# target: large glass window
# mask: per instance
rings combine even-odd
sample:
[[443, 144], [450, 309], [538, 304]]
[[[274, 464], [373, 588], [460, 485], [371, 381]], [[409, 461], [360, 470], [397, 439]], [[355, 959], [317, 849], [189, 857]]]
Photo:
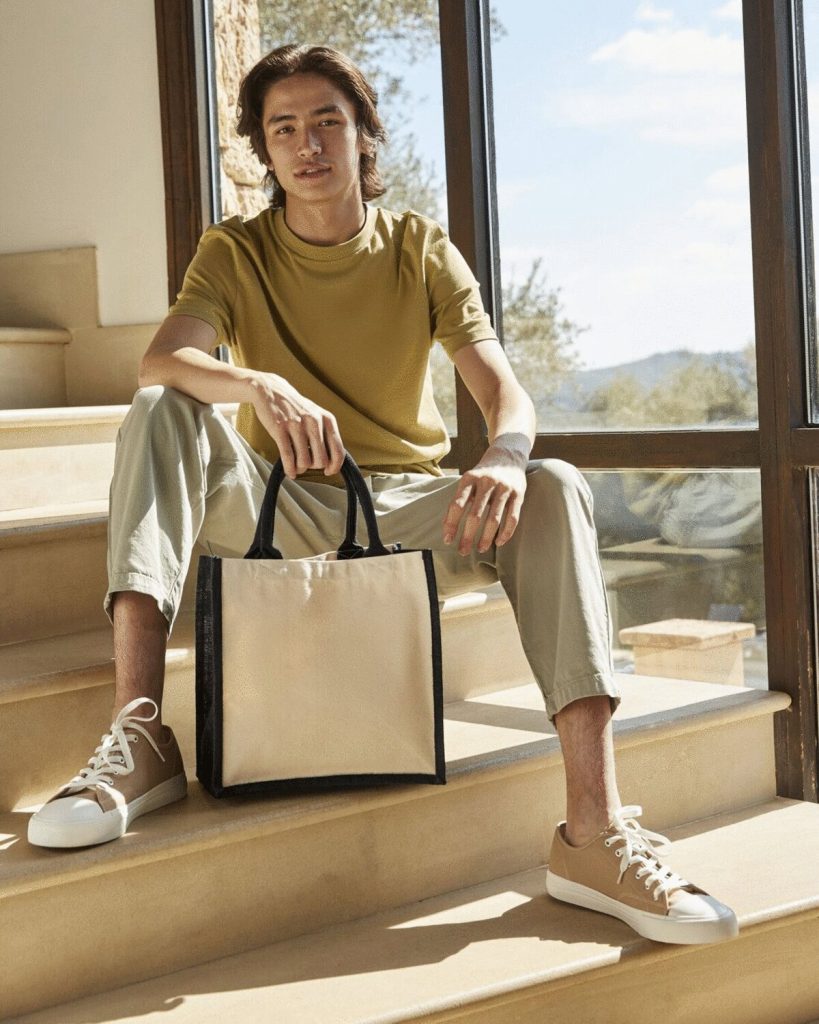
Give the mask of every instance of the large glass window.
[[511, 363], [536, 404], [539, 431], [744, 426], [756, 423], [756, 381], [741, 3], [697, 0], [681, 5], [592, 0], [580, 4], [534, 5], [523, 0], [506, 0], [497, 10], [503, 29], [492, 50], [505, 340]]
[[[808, 155], [810, 166], [810, 217], [806, 227], [814, 247], [819, 236], [819, 215], [816, 208], [816, 199], [819, 195], [819, 151], [816, 146], [819, 133], [819, 59], [819, 6], [815, 2], [803, 5], [802, 13], [804, 33], [805, 65], [810, 144]], [[819, 422], [819, 352], [817, 348], [819, 341], [816, 321], [815, 272], [815, 255], [811, 251], [809, 264], [814, 276], [813, 286], [808, 295], [808, 306], [809, 328], [814, 349], [810, 354], [813, 373], [809, 385], [811, 397], [811, 420], [815, 423]]]

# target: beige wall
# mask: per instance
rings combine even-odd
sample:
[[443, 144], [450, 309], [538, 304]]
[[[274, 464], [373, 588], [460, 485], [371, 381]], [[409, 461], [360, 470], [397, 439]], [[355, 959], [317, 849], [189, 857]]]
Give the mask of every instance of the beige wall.
[[3, 152], [0, 169], [0, 253], [96, 245], [99, 277], [100, 323], [107, 325], [160, 321], [167, 310], [167, 292], [164, 193], [153, 0], [0, 0], [0, 136]]

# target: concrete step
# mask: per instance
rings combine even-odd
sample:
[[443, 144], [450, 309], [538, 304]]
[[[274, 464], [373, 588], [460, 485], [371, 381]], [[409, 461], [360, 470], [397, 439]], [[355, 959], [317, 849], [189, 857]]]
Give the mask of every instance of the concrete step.
[[[117, 432], [128, 405], [85, 409], [29, 410], [25, 414], [0, 411], [0, 478], [5, 482], [0, 494], [0, 577], [11, 582], [0, 594], [0, 645], [93, 629], [109, 625], [101, 605], [108, 585], [106, 568], [108, 501]], [[228, 419], [234, 418], [238, 407], [235, 403], [217, 406]], [[190, 607], [196, 580], [191, 578], [183, 598]], [[204, 548], [196, 547], [193, 565]]]
[[0, 326], [0, 409], [17, 409], [34, 407], [64, 405], [67, 399], [66, 390], [65, 347], [72, 340], [70, 331], [60, 328], [41, 328]]
[[0, 589], [0, 644], [45, 637], [101, 626], [109, 623], [101, 606], [107, 586], [106, 559], [107, 537], [107, 499], [64, 506], [43, 507], [0, 513], [0, 576], [6, 584]]
[[107, 499], [113, 467], [116, 434], [129, 406], [117, 405], [46, 409], [0, 410], [0, 472], [6, 484], [0, 499], [0, 510], [25, 509], [39, 506]]
[[[118, 430], [130, 406], [123, 404], [58, 408], [0, 409], [0, 477], [4, 484], [0, 497], [0, 511], [59, 505], [108, 499]], [[231, 403], [216, 406], [229, 418], [234, 418], [239, 405]]]
[[[0, 646], [0, 810], [42, 802], [85, 764], [108, 727], [114, 696], [113, 631], [103, 613], [104, 628]], [[460, 595], [441, 602], [442, 653], [445, 670], [445, 700], [453, 702], [505, 687], [528, 683], [533, 679], [519, 640], [512, 609], [499, 583], [485, 590]], [[195, 724], [194, 709], [195, 659], [193, 597], [189, 584], [196, 579], [192, 571], [186, 585], [188, 610], [181, 612], [168, 645], [163, 715], [178, 736], [190, 778], [195, 778]], [[50, 747], [50, 756], [31, 763], [24, 750], [30, 745]], [[496, 658], [486, 658], [486, 650], [496, 651]], [[51, 738], [60, 734], [60, 744], [51, 744]], [[481, 644], [475, 644], [475, 635], [481, 635]], [[101, 605], [105, 582], [98, 596]]]
[[[99, 846], [60, 852], [31, 846], [25, 841], [29, 806], [1, 815], [0, 908], [3, 922], [4, 962], [16, 968], [3, 981], [7, 1014], [19, 1014], [304, 934], [544, 864], [555, 823], [564, 815], [564, 781], [558, 740], [548, 726], [539, 691], [533, 684], [446, 705], [447, 786], [408, 785], [270, 798], [236, 797], [217, 800], [193, 783], [186, 799], [139, 819], [125, 838]], [[624, 802], [643, 805], [645, 827], [657, 829], [775, 798], [771, 713], [789, 706], [786, 695], [704, 684], [625, 677], [616, 726], [619, 786]], [[16, 740], [18, 755], [30, 763], [48, 759], [69, 730], [69, 723], [47, 743]], [[776, 851], [801, 848], [801, 836], [784, 832]], [[731, 846], [730, 875], [747, 848]], [[3, 742], [16, 735], [3, 719]], [[726, 879], [719, 875], [715, 889], [721, 894]], [[715, 764], [720, 766], [719, 786], [713, 784]], [[770, 843], [763, 851], [770, 871]]]
[[[400, 1022], [501, 1024], [631, 1024], [636, 1019], [682, 1024], [698, 1021], [731, 1024], [799, 1024], [819, 1014], [819, 873], [819, 806], [779, 798], [744, 810], [692, 822], [668, 832], [674, 844], [666, 859], [673, 868], [734, 907], [741, 929], [735, 940], [709, 945], [673, 946], [644, 940], [614, 918], [561, 903], [546, 895], [543, 865], [307, 934], [18, 1018], [17, 1024], [149, 1024], [160, 1011], [166, 1024], [393, 1024]], [[118, 915], [101, 909], [99, 932], [118, 934]], [[212, 897], [214, 878], [202, 876], [191, 886], [200, 899]], [[260, 900], [268, 905], [275, 883], [263, 876], [254, 881]], [[72, 980], [77, 971], [68, 967], [64, 976]], [[157, 970], [144, 961], [144, 973]]]

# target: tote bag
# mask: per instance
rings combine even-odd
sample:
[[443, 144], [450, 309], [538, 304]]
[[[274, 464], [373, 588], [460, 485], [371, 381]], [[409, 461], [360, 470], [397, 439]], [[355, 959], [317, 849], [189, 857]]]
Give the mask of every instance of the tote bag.
[[[198, 780], [214, 796], [248, 793], [279, 793], [395, 783], [445, 784], [442, 667], [438, 597], [431, 551], [382, 545], [370, 493], [352, 457], [346, 452], [342, 469], [347, 491], [346, 535], [338, 550], [300, 559], [287, 559], [272, 545], [276, 504], [284, 473], [280, 458], [271, 472], [252, 544], [244, 558], [199, 557], [196, 594], [196, 751]], [[366, 549], [356, 541], [357, 502], [362, 506], [369, 542]]]

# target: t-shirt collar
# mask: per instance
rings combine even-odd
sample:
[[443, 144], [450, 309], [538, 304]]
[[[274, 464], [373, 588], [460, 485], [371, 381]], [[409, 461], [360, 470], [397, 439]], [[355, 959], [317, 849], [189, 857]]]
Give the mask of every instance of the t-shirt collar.
[[328, 246], [309, 243], [298, 237], [287, 225], [285, 221], [283, 208], [273, 209], [273, 231], [278, 240], [291, 250], [304, 257], [319, 261], [330, 261], [346, 258], [366, 248], [374, 231], [377, 209], [364, 202], [366, 214], [364, 225], [358, 233], [343, 243]]

